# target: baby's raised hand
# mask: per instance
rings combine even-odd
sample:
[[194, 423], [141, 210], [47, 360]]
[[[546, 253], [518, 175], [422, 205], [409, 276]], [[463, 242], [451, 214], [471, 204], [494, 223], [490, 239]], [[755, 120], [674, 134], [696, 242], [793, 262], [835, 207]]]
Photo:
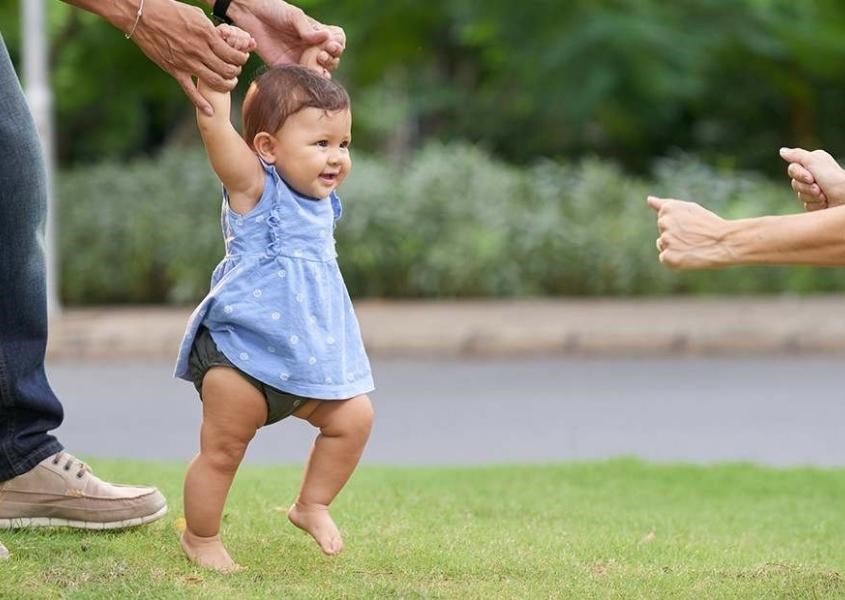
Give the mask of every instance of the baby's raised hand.
[[330, 72], [321, 65], [318, 61], [319, 56], [323, 50], [320, 46], [312, 46], [303, 51], [299, 64], [314, 70], [322, 76], [326, 78], [331, 78]]
[[251, 35], [245, 31], [235, 26], [224, 24], [217, 26], [217, 30], [223, 40], [234, 49], [244, 52], [251, 52], [256, 49], [257, 43]]

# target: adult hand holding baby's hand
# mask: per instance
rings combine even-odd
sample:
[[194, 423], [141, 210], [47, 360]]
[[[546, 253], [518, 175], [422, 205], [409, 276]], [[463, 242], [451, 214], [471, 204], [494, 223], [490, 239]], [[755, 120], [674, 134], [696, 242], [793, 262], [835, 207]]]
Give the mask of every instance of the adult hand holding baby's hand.
[[210, 104], [197, 90], [192, 77], [196, 77], [218, 92], [227, 92], [234, 88], [237, 78], [249, 55], [226, 44], [200, 8], [171, 0], [147, 0], [143, 10], [143, 19], [137, 17], [134, 26], [124, 23], [127, 35], [149, 58], [176, 80], [195, 106], [210, 116], [213, 112]]
[[339, 26], [325, 25], [308, 16], [299, 8], [281, 0], [253, 0], [249, 2], [231, 4], [228, 13], [235, 23], [250, 33], [258, 42], [257, 53], [270, 66], [285, 64], [303, 64], [302, 54], [314, 45], [321, 49], [316, 58], [321, 66], [329, 70], [334, 70], [338, 65], [346, 44], [345, 32]]

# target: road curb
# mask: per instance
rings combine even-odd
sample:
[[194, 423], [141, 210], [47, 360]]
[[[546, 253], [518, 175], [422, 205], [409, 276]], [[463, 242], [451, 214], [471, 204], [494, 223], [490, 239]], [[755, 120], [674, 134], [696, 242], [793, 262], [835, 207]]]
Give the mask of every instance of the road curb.
[[[651, 355], [749, 353], [786, 353], [845, 352], [845, 296], [759, 298], [546, 300], [442, 301], [357, 301], [356, 309], [369, 353], [373, 356], [458, 356], [471, 357], [553, 355]], [[190, 308], [154, 307], [103, 307], [91, 309], [69, 309], [51, 323], [48, 356], [55, 359], [175, 358]]]

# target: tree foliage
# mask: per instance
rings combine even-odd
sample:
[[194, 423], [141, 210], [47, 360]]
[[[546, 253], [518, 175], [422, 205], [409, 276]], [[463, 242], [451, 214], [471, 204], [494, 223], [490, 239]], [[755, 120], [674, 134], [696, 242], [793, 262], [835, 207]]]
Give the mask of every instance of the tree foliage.
[[[304, 0], [299, 5], [321, 21], [344, 25], [350, 42], [338, 77], [350, 87], [356, 108], [356, 143], [366, 149], [403, 153], [429, 139], [462, 139], [481, 144], [509, 161], [530, 162], [539, 157], [572, 157], [588, 154], [611, 158], [643, 173], [654, 158], [681, 149], [713, 160], [745, 167], [781, 168], [772, 158], [772, 150], [782, 145], [826, 146], [841, 153], [845, 140], [840, 114], [845, 98], [845, 72], [840, 68], [845, 52], [845, 5], [835, 0], [689, 0], [677, 3], [658, 0], [536, 0], [520, 5], [505, 0], [394, 0], [388, 3], [377, 0]], [[49, 5], [60, 156], [65, 162], [148, 153], [187, 130], [192, 137], [191, 109], [180, 89], [109, 25], [56, 1]], [[20, 42], [15, 9], [19, 3], [7, 0], [0, 8], [0, 25], [11, 47]], [[244, 80], [259, 64], [253, 59]]]

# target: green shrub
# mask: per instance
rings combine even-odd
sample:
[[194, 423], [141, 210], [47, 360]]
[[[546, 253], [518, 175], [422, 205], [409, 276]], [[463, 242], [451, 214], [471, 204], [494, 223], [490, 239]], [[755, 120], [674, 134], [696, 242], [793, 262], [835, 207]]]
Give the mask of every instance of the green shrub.
[[[654, 216], [645, 204], [646, 193], [694, 199], [730, 218], [795, 211], [798, 207], [785, 181], [769, 182], [745, 173], [720, 172], [687, 157], [659, 162], [651, 183], [628, 176], [610, 163], [589, 159], [573, 164], [545, 162], [521, 169], [491, 159], [484, 151], [466, 145], [429, 145], [405, 163], [356, 155], [355, 168], [341, 191], [345, 209], [337, 233], [341, 265], [352, 295], [359, 297], [449, 297], [555, 295], [650, 295], [672, 293], [760, 293], [830, 291], [845, 288], [845, 270], [744, 268], [698, 273], [673, 273], [657, 263], [654, 245], [656, 228]], [[193, 302], [205, 295], [211, 271], [224, 252], [219, 227], [220, 187], [200, 149], [170, 149], [156, 158], [123, 165], [107, 163], [60, 174], [58, 182], [62, 298], [69, 304]]]

